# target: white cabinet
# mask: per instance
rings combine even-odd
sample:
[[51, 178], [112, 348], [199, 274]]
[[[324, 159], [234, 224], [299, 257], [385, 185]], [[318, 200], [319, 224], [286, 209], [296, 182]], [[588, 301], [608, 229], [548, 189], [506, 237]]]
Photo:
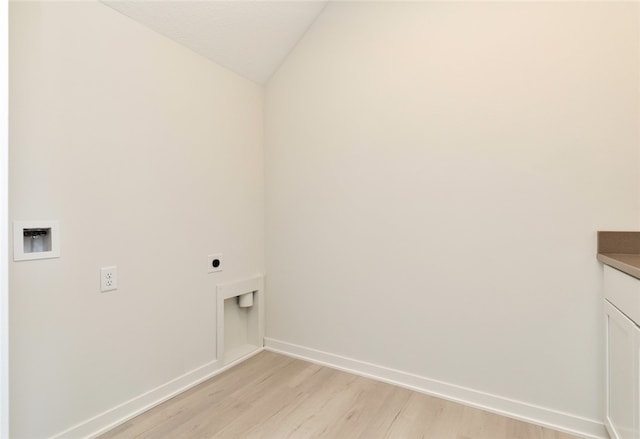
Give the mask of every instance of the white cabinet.
[[638, 439], [638, 379], [640, 371], [638, 364], [638, 357], [640, 332], [637, 325], [605, 300], [606, 332], [605, 340], [606, 352], [606, 387], [605, 422], [612, 439]]
[[640, 439], [640, 329], [636, 323], [627, 316], [637, 316], [638, 309], [634, 307], [640, 303], [640, 280], [605, 265], [604, 287], [605, 299], [604, 303], [605, 323], [606, 376], [605, 395], [605, 424], [612, 439]]

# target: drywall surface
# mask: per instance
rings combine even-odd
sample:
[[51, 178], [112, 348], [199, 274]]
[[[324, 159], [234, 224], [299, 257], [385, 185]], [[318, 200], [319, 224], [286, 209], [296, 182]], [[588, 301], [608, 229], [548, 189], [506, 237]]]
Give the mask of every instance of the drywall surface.
[[[3, 63], [0, 67], [0, 173], [1, 177], [0, 182], [0, 240], [7, 242], [9, 233], [8, 214], [8, 92], [8, 44], [8, 1], [0, 1], [0, 51], [0, 59]], [[8, 250], [8, 246], [0, 246], [0, 390], [0, 438], [9, 438], [8, 427], [9, 423], [8, 378], [8, 348], [9, 344], [8, 331]]]
[[[11, 438], [46, 438], [216, 359], [216, 284], [263, 271], [263, 89], [97, 2], [27, 2], [10, 4], [10, 164], [11, 168], [10, 215], [13, 220], [52, 219], [61, 221], [61, 258], [11, 263], [10, 271], [11, 353]], [[119, 289], [100, 294], [99, 267], [117, 265]], [[223, 252], [225, 271], [207, 275], [206, 254]]]
[[267, 280], [266, 336], [270, 338], [434, 379], [599, 422], [602, 405], [601, 267], [596, 260], [596, 230], [634, 229], [638, 223], [638, 4], [559, 2], [396, 3], [331, 3], [267, 86], [266, 200]]

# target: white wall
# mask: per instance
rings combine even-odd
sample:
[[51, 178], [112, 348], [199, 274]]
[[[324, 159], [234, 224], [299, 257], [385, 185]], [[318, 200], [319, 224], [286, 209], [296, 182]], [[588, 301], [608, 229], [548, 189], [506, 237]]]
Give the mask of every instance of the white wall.
[[[0, 175], [2, 179], [0, 183], [0, 243], [6, 243], [8, 239], [8, 165], [8, 48], [8, 0], [0, 0], [0, 50], [0, 99]], [[8, 329], [8, 245], [0, 244], [0, 438], [9, 438], [8, 426], [9, 422], [8, 412], [9, 408], [8, 394], [8, 348], [9, 344]]]
[[598, 422], [602, 420], [601, 268], [595, 258], [597, 229], [635, 229], [640, 219], [638, 181], [638, 3], [570, 2], [388, 3], [331, 3], [267, 86], [266, 216], [267, 220], [267, 338], [364, 361]]
[[[202, 58], [99, 3], [76, 2], [12, 3], [10, 9], [11, 176], [10, 211], [11, 219], [60, 219], [62, 238], [62, 258], [11, 263], [11, 438], [37, 438], [51, 436], [215, 359], [216, 337], [215, 283], [263, 271], [263, 90], [258, 86]], [[99, 267], [118, 265], [120, 287], [115, 292], [99, 293]], [[226, 270], [218, 274], [206, 274], [206, 254], [224, 252]]]

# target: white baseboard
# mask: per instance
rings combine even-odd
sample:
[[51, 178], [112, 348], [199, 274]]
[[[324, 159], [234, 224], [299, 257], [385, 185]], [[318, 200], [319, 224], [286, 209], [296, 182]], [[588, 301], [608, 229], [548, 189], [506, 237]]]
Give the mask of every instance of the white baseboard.
[[361, 361], [265, 337], [265, 349], [274, 352], [308, 361], [402, 387], [419, 392], [431, 395], [516, 419], [539, 425], [577, 436], [592, 439], [609, 439], [602, 422], [577, 416], [471, 389]]
[[257, 346], [255, 350], [236, 360], [225, 365], [222, 361], [215, 360], [151, 390], [70, 428], [53, 436], [51, 439], [94, 438], [146, 411], [206, 380], [221, 373], [255, 355], [265, 349]]

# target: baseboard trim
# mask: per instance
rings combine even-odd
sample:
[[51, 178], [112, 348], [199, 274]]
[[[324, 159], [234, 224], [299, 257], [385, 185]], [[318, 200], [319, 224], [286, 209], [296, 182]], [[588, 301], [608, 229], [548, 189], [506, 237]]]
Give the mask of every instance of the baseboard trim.
[[592, 439], [609, 439], [602, 422], [577, 416], [471, 389], [401, 371], [365, 362], [270, 338], [265, 338], [265, 349], [274, 352], [308, 361], [351, 373], [463, 404], [512, 418], [532, 423], [577, 436]]
[[255, 355], [264, 350], [264, 347], [257, 347], [255, 351], [249, 353], [238, 359], [227, 364], [222, 364], [222, 361], [215, 360], [189, 372], [119, 405], [51, 437], [51, 439], [87, 438], [94, 438], [183, 392], [217, 375]]

